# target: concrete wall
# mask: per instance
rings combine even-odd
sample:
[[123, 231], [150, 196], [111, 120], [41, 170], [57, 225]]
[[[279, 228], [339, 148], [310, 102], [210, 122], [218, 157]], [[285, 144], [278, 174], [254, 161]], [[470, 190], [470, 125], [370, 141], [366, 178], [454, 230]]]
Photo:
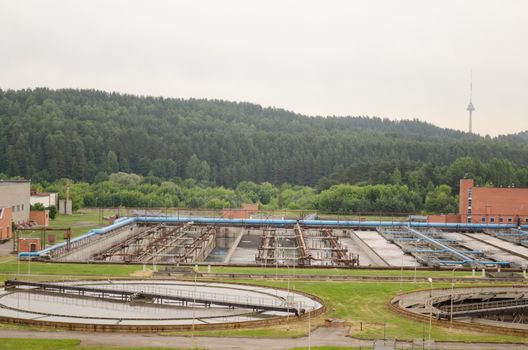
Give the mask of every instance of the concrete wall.
[[73, 249], [56, 260], [60, 261], [87, 261], [92, 256], [111, 247], [112, 245], [125, 240], [130, 236], [138, 232], [139, 228], [136, 224], [132, 226], [125, 226], [114, 231], [94, 238], [85, 245], [76, 249]]
[[[517, 224], [528, 224], [528, 188], [491, 188], [475, 187], [472, 179], [464, 179], [460, 181], [460, 200], [459, 207], [461, 218], [461, 222], [467, 222], [469, 209], [471, 209], [472, 223]], [[468, 195], [470, 190], [472, 194], [471, 208], [469, 208]]]
[[12, 219], [15, 224], [21, 224], [29, 221], [30, 201], [30, 181], [0, 181], [0, 207], [11, 207], [12, 211]]
[[8, 208], [0, 208], [0, 240], [7, 240], [11, 238], [12, 236], [12, 211], [11, 207], [6, 207]]
[[59, 200], [59, 207], [58, 209], [60, 214], [67, 215], [72, 215], [72, 201], [70, 200]]

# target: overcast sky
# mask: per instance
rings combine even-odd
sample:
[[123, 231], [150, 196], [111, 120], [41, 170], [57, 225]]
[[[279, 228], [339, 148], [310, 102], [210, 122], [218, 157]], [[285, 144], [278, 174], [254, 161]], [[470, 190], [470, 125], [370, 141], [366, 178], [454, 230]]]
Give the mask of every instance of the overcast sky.
[[137, 94], [189, 98], [210, 98], [252, 102], [282, 108], [309, 115], [363, 115], [402, 119], [417, 118], [444, 127], [468, 130], [469, 71], [473, 70], [474, 129], [477, 133], [494, 135], [528, 130], [528, 1], [459, 1], [393, 1], [330, 1], [247, 0], [219, 1], [110, 1], [48, 1], [0, 0], [0, 89], [14, 89], [44, 86], [52, 88], [91, 88]]

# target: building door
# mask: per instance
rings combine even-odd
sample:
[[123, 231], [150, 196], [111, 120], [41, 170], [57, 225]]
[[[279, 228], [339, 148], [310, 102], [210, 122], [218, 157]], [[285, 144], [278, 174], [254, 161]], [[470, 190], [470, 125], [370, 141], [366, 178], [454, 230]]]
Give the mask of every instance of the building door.
[[30, 246], [30, 252], [35, 252], [36, 250], [36, 245], [35, 243], [31, 243]]

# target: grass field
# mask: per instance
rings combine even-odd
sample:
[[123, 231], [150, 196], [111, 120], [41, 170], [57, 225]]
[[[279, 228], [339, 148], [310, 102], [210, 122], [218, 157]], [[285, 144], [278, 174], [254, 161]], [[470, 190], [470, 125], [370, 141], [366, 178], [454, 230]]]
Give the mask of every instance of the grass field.
[[[382, 276], [399, 277], [402, 273], [400, 270], [375, 270], [328, 268], [295, 268], [297, 269], [282, 267], [233, 267], [211, 266], [211, 273], [242, 274], [266, 274], [272, 276], [276, 274], [301, 276], [304, 275], [342, 276]], [[416, 277], [449, 278], [453, 276], [452, 270], [432, 271], [426, 271], [416, 270]], [[471, 272], [465, 271], [455, 271], [455, 277], [471, 277]], [[403, 277], [413, 277], [415, 274], [414, 270], [404, 270]], [[199, 272], [207, 272], [207, 266], [199, 266]]]
[[129, 276], [134, 272], [143, 268], [139, 265], [119, 265], [97, 264], [71, 264], [31, 262], [25, 261], [18, 262], [15, 257], [11, 257], [10, 260], [0, 263], [0, 275], [7, 276], [17, 275], [20, 270], [20, 278], [27, 277], [29, 272], [33, 275], [59, 275], [64, 278], [79, 276], [101, 276], [99, 277], [114, 276], [118, 277]]

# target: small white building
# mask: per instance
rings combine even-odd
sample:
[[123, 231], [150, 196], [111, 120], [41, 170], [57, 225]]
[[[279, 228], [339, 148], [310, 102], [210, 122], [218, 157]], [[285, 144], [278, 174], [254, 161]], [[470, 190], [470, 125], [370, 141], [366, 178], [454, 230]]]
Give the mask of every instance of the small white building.
[[44, 207], [48, 208], [49, 207], [54, 206], [58, 209], [58, 193], [53, 193], [41, 192], [31, 191], [30, 204], [30, 205], [34, 205], [38, 203], [41, 203]]

